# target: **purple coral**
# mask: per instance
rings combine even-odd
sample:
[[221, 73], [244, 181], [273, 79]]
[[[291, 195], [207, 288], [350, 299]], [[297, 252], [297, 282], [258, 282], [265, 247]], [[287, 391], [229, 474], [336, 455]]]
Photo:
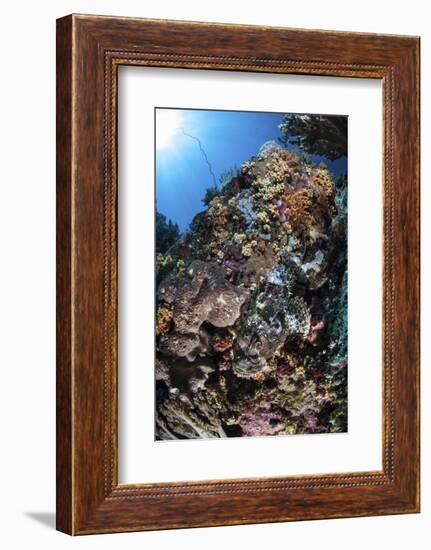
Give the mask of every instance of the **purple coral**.
[[245, 260], [238, 246], [234, 245], [231, 245], [227, 247], [224, 257], [223, 265], [228, 268], [235, 272], [239, 272], [243, 267], [245, 263]]
[[276, 435], [285, 427], [281, 419], [281, 414], [270, 410], [271, 409], [261, 409], [253, 414], [242, 414], [239, 419], [239, 424], [241, 427], [244, 435], [251, 436]]
[[284, 223], [286, 220], [286, 213], [285, 215], [286, 209], [286, 204], [280, 199], [274, 199], [272, 203], [276, 205], [278, 209], [278, 213], [280, 222]]

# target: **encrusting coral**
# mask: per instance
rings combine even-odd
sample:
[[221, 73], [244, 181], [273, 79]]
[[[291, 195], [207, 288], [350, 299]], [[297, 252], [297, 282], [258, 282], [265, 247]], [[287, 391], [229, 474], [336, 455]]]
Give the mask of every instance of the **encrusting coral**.
[[195, 216], [188, 231], [166, 250], [157, 255], [156, 368], [156, 439], [179, 439], [338, 432], [347, 430], [347, 305], [346, 180], [336, 181], [324, 165], [316, 165], [294, 152], [269, 142], [219, 189], [206, 195], [207, 209]]

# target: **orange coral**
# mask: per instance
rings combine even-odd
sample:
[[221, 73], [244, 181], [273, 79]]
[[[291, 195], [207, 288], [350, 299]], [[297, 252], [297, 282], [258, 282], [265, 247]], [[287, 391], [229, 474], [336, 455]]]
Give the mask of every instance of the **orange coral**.
[[231, 342], [230, 338], [226, 337], [220, 337], [218, 336], [213, 340], [212, 345], [214, 351], [219, 353], [224, 351], [231, 347]]
[[163, 306], [158, 309], [157, 315], [156, 332], [158, 336], [167, 334], [171, 330], [173, 321], [173, 313], [167, 306]]
[[315, 186], [320, 189], [328, 200], [333, 199], [335, 192], [333, 180], [329, 172], [325, 167], [321, 165], [314, 173], [312, 177], [312, 181]]
[[290, 224], [295, 226], [299, 229], [303, 231], [307, 230], [313, 222], [313, 219], [311, 214], [312, 206], [310, 192], [304, 189], [302, 189], [289, 195], [286, 201], [286, 216]]

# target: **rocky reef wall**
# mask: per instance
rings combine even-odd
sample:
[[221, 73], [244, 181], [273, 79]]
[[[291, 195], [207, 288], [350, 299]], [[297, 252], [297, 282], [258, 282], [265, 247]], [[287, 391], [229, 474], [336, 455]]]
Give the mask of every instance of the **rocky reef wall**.
[[306, 157], [271, 142], [264, 145], [257, 155], [242, 165], [238, 174], [213, 193], [206, 209], [195, 217], [188, 231], [164, 252], [157, 255], [156, 368], [156, 439], [184, 439], [341, 432], [347, 431], [347, 179], [335, 179], [324, 165], [315, 165]]

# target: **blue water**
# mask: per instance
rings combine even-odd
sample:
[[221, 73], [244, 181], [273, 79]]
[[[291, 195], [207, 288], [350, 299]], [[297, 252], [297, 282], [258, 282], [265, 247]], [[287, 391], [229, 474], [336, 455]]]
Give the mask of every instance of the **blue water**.
[[[185, 135], [184, 132], [198, 138], [204, 150], [218, 185], [220, 177], [226, 170], [237, 167], [254, 155], [258, 154], [260, 148], [266, 141], [278, 139], [281, 135], [278, 126], [283, 120], [285, 113], [268, 113], [225, 111], [191, 110], [178, 110], [180, 117], [179, 126], [173, 130], [171, 139], [167, 147], [156, 148], [156, 209], [177, 224], [182, 232], [187, 229], [194, 216], [205, 208], [202, 202], [206, 189], [214, 185], [213, 177], [197, 140]], [[316, 156], [311, 158], [317, 162], [322, 160], [336, 176], [347, 171], [347, 158], [343, 157], [333, 162]]]

